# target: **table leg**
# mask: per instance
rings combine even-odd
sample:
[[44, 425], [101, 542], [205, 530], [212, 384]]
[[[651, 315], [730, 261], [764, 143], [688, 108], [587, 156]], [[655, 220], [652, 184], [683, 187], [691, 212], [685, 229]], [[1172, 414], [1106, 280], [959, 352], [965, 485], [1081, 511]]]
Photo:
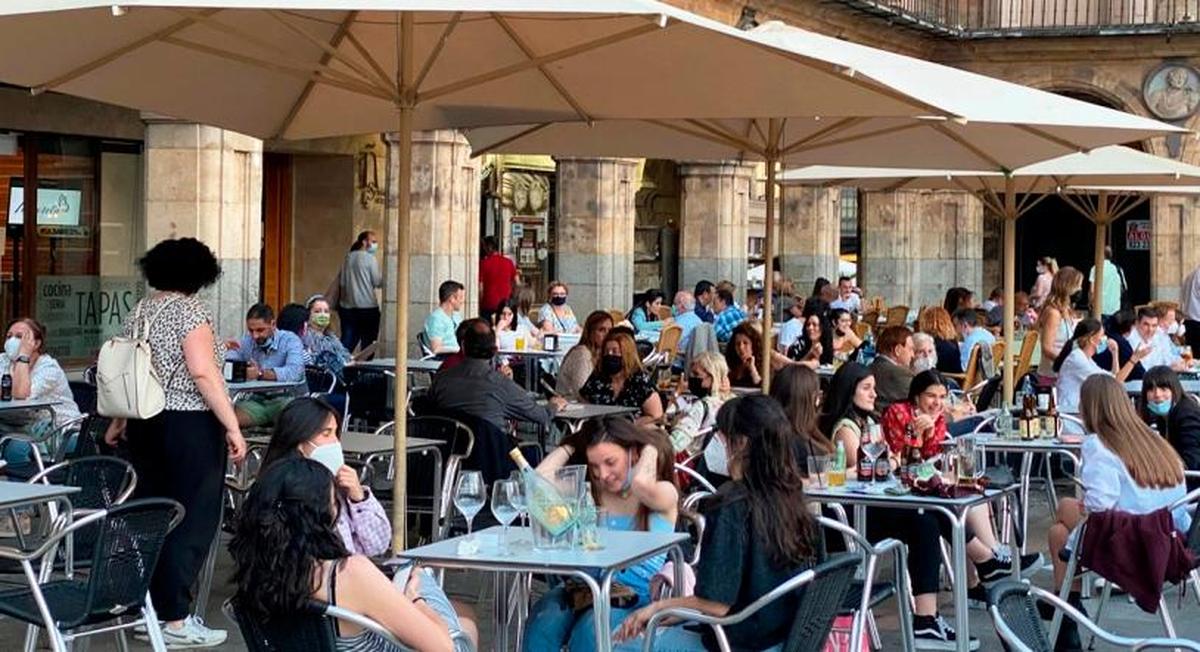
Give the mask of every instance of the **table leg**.
[[493, 648], [502, 652], [506, 652], [508, 648], [507, 596], [506, 589], [506, 574], [502, 572], [494, 572], [494, 588], [495, 592], [493, 604], [495, 628], [494, 633]]
[[1033, 455], [1032, 451], [1025, 451], [1022, 456], [1019, 496], [1021, 519], [1019, 531], [1021, 539], [1020, 544], [1020, 553], [1025, 555], [1028, 542], [1028, 526], [1029, 498]]
[[953, 583], [954, 610], [957, 641], [956, 647], [958, 652], [968, 652], [970, 637], [968, 619], [968, 606], [966, 580], [967, 576], [965, 527], [966, 509], [956, 513], [952, 521], [952, 561], [954, 568], [954, 575], [959, 580]]
[[596, 648], [596, 652], [611, 652], [611, 633], [609, 625], [609, 609], [613, 571], [604, 572], [599, 585], [591, 575], [582, 571], [572, 572], [573, 576], [578, 578], [588, 586], [593, 595], [594, 629]]
[[203, 618], [205, 614], [213, 580], [216, 558], [218, 554], [224, 514], [224, 500], [220, 500], [220, 505], [216, 531], [199, 577], [196, 597], [193, 607], [193, 615]]
[[448, 523], [442, 523], [442, 500], [444, 464], [440, 450], [435, 447], [431, 451], [434, 457], [434, 482], [431, 508], [432, 514], [431, 521], [431, 538], [435, 541], [443, 540], [445, 532], [444, 528], [448, 527]]

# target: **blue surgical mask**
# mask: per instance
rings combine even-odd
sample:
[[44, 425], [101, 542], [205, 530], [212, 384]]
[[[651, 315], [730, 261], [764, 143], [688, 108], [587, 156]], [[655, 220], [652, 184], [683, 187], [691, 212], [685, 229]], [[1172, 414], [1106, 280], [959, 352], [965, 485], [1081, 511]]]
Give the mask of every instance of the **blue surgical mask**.
[[367, 248], [367, 252], [373, 255], [377, 252], [379, 247], [378, 242], [371, 242]]
[[10, 360], [14, 360], [19, 356], [20, 348], [22, 341], [20, 337], [8, 337], [4, 344], [4, 352]]
[[339, 441], [315, 447], [308, 456], [308, 458], [319, 463], [327, 468], [335, 476], [345, 463], [343, 450]]
[[1103, 353], [1107, 351], [1107, 345], [1108, 343], [1106, 338], [1101, 338], [1098, 343], [1096, 349], [1096, 354], [1098, 355]]
[[1169, 399], [1162, 401], [1148, 401], [1146, 405], [1148, 411], [1157, 416], [1162, 417], [1167, 417], [1172, 407], [1172, 403]]

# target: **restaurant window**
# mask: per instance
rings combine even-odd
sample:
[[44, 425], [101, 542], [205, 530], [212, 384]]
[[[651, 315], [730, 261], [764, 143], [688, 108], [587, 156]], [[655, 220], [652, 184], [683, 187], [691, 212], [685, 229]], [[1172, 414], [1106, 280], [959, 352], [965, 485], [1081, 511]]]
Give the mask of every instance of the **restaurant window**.
[[134, 263], [142, 248], [137, 240], [142, 208], [142, 160], [139, 144], [106, 142], [98, 139], [63, 135], [24, 134], [17, 137], [15, 148], [0, 152], [0, 204], [3, 208], [3, 252], [0, 261], [0, 293], [4, 323], [25, 315], [33, 316], [47, 326], [46, 351], [67, 366], [80, 367], [91, 364], [101, 343], [116, 332], [142, 291]]

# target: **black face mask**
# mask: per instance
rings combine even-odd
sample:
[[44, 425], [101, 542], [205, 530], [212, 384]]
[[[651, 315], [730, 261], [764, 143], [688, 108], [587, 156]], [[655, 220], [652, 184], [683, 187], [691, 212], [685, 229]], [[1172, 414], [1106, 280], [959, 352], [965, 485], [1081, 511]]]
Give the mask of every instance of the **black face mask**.
[[694, 396], [701, 399], [708, 397], [711, 393], [711, 387], [704, 386], [704, 378], [693, 376], [688, 376], [688, 391]]
[[606, 354], [601, 357], [601, 362], [600, 369], [605, 375], [612, 376], [622, 371], [623, 367], [623, 358], [619, 355], [612, 355]]
[[567, 301], [567, 297], [563, 296], [555, 296], [550, 298], [550, 303], [555, 306], [561, 306], [565, 305]]

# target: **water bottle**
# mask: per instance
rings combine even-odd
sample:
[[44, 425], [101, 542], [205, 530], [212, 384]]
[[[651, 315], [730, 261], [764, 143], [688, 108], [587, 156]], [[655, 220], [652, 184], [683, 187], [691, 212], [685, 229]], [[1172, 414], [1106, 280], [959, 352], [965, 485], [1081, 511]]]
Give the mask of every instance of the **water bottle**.
[[1012, 409], [1010, 404], [1004, 403], [994, 422], [994, 425], [997, 436], [1003, 439], [1010, 438], [1013, 430]]

